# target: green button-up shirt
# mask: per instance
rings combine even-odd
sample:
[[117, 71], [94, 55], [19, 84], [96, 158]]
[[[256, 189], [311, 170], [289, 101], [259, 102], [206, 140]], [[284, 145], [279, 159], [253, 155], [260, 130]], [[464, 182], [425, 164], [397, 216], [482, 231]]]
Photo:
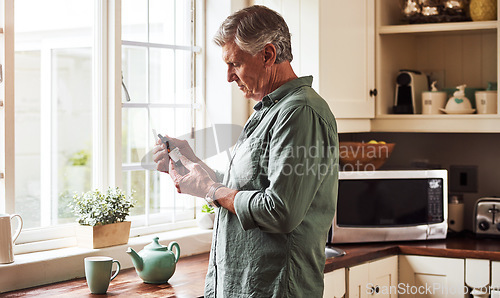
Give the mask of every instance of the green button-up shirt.
[[255, 110], [246, 124], [232, 153], [232, 157], [223, 181], [227, 187], [239, 190], [234, 200], [236, 215], [223, 208], [219, 208], [216, 216], [208, 271], [206, 280], [205, 297], [309, 297], [322, 297], [325, 260], [324, 250], [328, 231], [331, 225], [335, 210], [338, 180], [338, 139], [335, 119], [326, 102], [311, 88], [312, 77], [302, 77], [286, 83], [267, 96], [255, 106]]

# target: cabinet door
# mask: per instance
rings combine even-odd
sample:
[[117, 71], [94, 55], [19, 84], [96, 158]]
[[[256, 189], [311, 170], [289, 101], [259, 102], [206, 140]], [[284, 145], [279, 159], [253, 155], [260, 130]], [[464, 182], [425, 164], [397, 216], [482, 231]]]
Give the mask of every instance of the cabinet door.
[[400, 297], [434, 297], [439, 298], [460, 297], [464, 297], [464, 269], [465, 265], [463, 259], [458, 259], [422, 256], [413, 256], [399, 255], [399, 281], [398, 288]]
[[320, 59], [319, 64], [319, 93], [326, 99], [337, 118], [374, 118], [375, 98], [370, 96], [370, 90], [375, 89], [375, 38], [375, 16], [373, 0], [351, 1], [343, 1], [321, 0], [319, 7], [319, 40], [320, 46], [318, 51]]
[[372, 289], [368, 292], [372, 293], [378, 297], [389, 298], [393, 298], [397, 297], [398, 273], [398, 256], [393, 256], [381, 260], [375, 261], [369, 264], [369, 286], [372, 285]]
[[[491, 264], [491, 287], [496, 290], [497, 290], [496, 297], [500, 298], [500, 262], [498, 261], [492, 261]], [[493, 294], [492, 292], [492, 297], [494, 297]]]
[[293, 68], [298, 76], [313, 75], [313, 87], [328, 103], [334, 114], [338, 118], [373, 118], [375, 105], [374, 98], [370, 96], [370, 90], [375, 88], [374, 17], [374, 0], [352, 1], [310, 0], [257, 0], [255, 4], [262, 4], [281, 13], [289, 27], [292, 36]]
[[339, 298], [344, 297], [345, 293], [345, 268], [341, 268], [336, 270], [332, 272], [326, 273], [324, 277], [324, 291], [323, 298]]
[[351, 267], [348, 270], [348, 296], [346, 297], [353, 298], [368, 297], [368, 292], [369, 294], [371, 288], [368, 288], [369, 278], [369, 263], [365, 263], [363, 264]]
[[355, 266], [349, 268], [348, 277], [348, 297], [370, 297], [374, 295], [377, 297], [397, 297], [398, 269], [398, 256], [392, 256], [383, 259]]

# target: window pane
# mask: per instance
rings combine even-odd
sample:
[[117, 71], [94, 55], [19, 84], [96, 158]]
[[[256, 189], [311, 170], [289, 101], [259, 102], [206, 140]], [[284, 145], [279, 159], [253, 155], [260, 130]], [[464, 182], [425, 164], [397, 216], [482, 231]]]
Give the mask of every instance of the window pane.
[[122, 176], [123, 181], [122, 182], [124, 190], [129, 194], [133, 193], [133, 197], [136, 202], [135, 207], [131, 209], [130, 214], [131, 216], [140, 215], [144, 215], [146, 207], [145, 194], [145, 190], [146, 180], [145, 171], [125, 171]]
[[175, 53], [175, 74], [176, 96], [176, 103], [190, 104], [192, 99], [192, 92], [195, 92], [192, 89], [192, 63], [195, 63], [192, 60], [192, 53], [188, 51], [176, 50]]
[[175, 136], [179, 137], [183, 136], [183, 139], [187, 139], [186, 140], [190, 138], [191, 128], [192, 123], [191, 121], [192, 117], [191, 113], [191, 109], [187, 108], [176, 108], [175, 111], [176, 118], [175, 123]]
[[[123, 79], [128, 91], [132, 103], [144, 103], [148, 101], [148, 57], [147, 48], [123, 46], [122, 49], [122, 69]], [[125, 92], [122, 92], [122, 101], [126, 102]]]
[[41, 150], [40, 143], [41, 139], [40, 126], [40, 111], [41, 101], [40, 86], [41, 70], [40, 66], [41, 62], [41, 56], [40, 51], [17, 51], [15, 55], [15, 95], [16, 99], [15, 112], [15, 131], [17, 136], [30, 136], [28, 137], [16, 137], [16, 155], [15, 159], [16, 175], [15, 177], [16, 185], [15, 191], [16, 195], [16, 212], [22, 215], [25, 228], [40, 226], [40, 197], [41, 187], [40, 182]]
[[191, 45], [192, 34], [191, 9], [192, 1], [180, 0], [176, 0], [176, 6], [175, 8], [176, 12], [175, 25], [176, 33], [175, 31], [176, 37], [176, 44], [181, 45], [187, 46]]
[[176, 188], [173, 183], [168, 174], [155, 171], [148, 171], [150, 178], [150, 214], [164, 213], [169, 216], [164, 216], [170, 220], [173, 218], [173, 213], [175, 201], [175, 191], [172, 191]]
[[178, 136], [176, 133], [176, 117], [174, 109], [166, 108], [155, 108], [150, 110], [151, 123], [151, 127], [155, 129], [158, 133], [165, 134], [172, 136]]
[[[149, 35], [151, 43], [174, 44], [175, 42], [175, 0], [150, 0], [149, 3], [150, 7], [149, 22], [150, 33]], [[190, 2], [185, 0], [182, 2]]]
[[164, 49], [150, 48], [150, 102], [159, 103], [174, 103], [175, 101], [174, 95], [175, 91], [174, 83], [175, 83], [174, 67], [169, 67], [174, 65], [174, 51], [170, 49]]
[[91, 178], [92, 122], [92, 55], [94, 8], [94, 1], [80, 1], [76, 0], [58, 1], [16, 0], [15, 19], [15, 99], [16, 103], [15, 116], [16, 126], [15, 137], [16, 195], [15, 200], [16, 212], [22, 214], [26, 228], [45, 226], [74, 221], [73, 217], [68, 211], [67, 204], [74, 191], [89, 191]]
[[147, 0], [122, 0], [122, 40], [135, 41], [148, 42], [148, 11]]
[[[193, 71], [194, 67], [193, 55], [190, 49], [180, 49], [179, 46], [191, 46], [193, 42], [193, 25], [192, 14], [193, 0], [150, 0], [146, 2], [138, 1], [132, 5], [143, 5], [148, 9], [149, 24], [145, 30], [150, 34], [142, 34], [143, 11], [138, 9], [138, 15], [132, 15], [124, 18], [122, 40], [149, 41], [142, 45], [136, 44], [132, 46], [125, 43], [122, 47], [122, 67], [124, 80], [131, 97], [131, 103], [144, 103], [140, 105], [124, 105], [122, 110], [123, 136], [123, 161], [124, 165], [123, 182], [126, 187], [136, 190], [142, 206], [133, 214], [138, 215], [144, 214], [145, 222], [150, 225], [158, 223], [172, 222], [194, 218], [196, 200], [189, 196], [177, 194], [169, 175], [153, 170], [136, 170], [134, 163], [140, 162], [145, 154], [151, 150], [154, 143], [151, 128], [160, 133], [189, 140], [191, 128], [194, 124], [192, 106], [184, 106], [192, 103], [194, 97], [192, 87], [195, 86]], [[128, 3], [123, 5], [121, 9], [130, 9], [132, 0], [123, 0]], [[140, 37], [130, 37], [131, 27], [135, 33], [141, 32]], [[142, 36], [150, 35], [148, 40]], [[123, 12], [124, 16], [129, 12]]]
[[146, 109], [132, 108], [123, 109], [122, 116], [122, 145], [123, 163], [139, 163], [149, 150], [148, 146], [152, 146], [152, 132], [148, 132], [148, 117]]
[[73, 222], [73, 216], [67, 212], [67, 205], [71, 199], [71, 195], [75, 192], [81, 193], [91, 189], [91, 180], [92, 164], [91, 160], [92, 144], [92, 48], [75, 48], [73, 49], [57, 49], [52, 51], [52, 101], [56, 110], [52, 118], [52, 128], [54, 144], [51, 148], [56, 148], [58, 158], [56, 162], [57, 166], [57, 186], [57, 201], [52, 203], [58, 207], [58, 223]]

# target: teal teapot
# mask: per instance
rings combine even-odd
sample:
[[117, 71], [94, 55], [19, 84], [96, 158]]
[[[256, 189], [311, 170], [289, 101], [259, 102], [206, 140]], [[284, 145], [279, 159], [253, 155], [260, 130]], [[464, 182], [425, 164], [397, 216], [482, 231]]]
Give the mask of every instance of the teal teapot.
[[[146, 283], [157, 284], [166, 283], [175, 272], [176, 264], [180, 255], [180, 248], [177, 242], [173, 241], [166, 247], [158, 243], [159, 238], [155, 237], [152, 242], [146, 246], [138, 253], [133, 249], [129, 247], [126, 252], [131, 256], [133, 264], [139, 277]], [[174, 254], [171, 249], [175, 246], [176, 248], [176, 253]]]

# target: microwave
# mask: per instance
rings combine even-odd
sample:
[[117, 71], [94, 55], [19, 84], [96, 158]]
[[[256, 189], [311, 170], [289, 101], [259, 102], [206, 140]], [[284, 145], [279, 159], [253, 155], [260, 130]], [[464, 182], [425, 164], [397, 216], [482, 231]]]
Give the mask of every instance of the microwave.
[[447, 170], [407, 170], [403, 171], [371, 171], [339, 172], [337, 208], [328, 237], [328, 243], [348, 243], [442, 239], [446, 238], [447, 228], [448, 207]]

